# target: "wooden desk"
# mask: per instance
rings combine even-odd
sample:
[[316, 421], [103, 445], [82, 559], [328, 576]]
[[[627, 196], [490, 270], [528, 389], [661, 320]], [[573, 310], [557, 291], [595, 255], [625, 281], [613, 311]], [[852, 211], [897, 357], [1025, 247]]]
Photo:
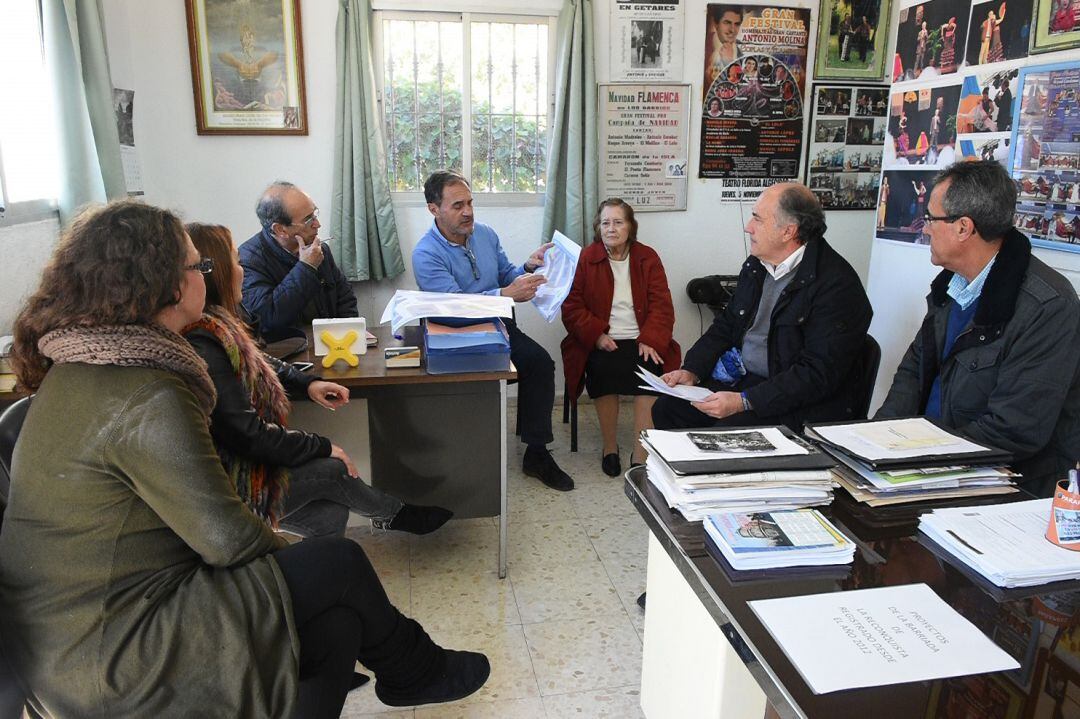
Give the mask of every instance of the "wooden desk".
[[[1061, 691], [1060, 717], [1080, 717], [1080, 706], [1074, 698], [1080, 688], [1080, 674], [1074, 669], [1080, 653], [1071, 648], [1078, 616], [1070, 617], [1079, 605], [1080, 582], [1065, 582], [1019, 590], [1000, 590], [937, 554], [910, 522], [906, 527], [887, 521], [881, 527], [855, 526], [838, 498], [829, 511], [833, 519], [859, 546], [847, 574], [771, 575], [748, 578], [727, 571], [705, 551], [702, 523], [690, 523], [669, 509], [661, 494], [646, 480], [644, 468], [634, 468], [626, 476], [624, 491], [649, 527], [648, 594], [644, 640], [641, 701], [647, 719], [674, 717], [762, 719], [767, 699], [779, 717], [906, 719], [947, 719], [953, 717], [1049, 717], [1058, 699], [1046, 691]], [[754, 600], [911, 583], [923, 582], [1019, 662], [1020, 670], [851, 690], [815, 695], [747, 603]]]
[[[312, 362], [321, 378], [349, 387], [351, 396], [367, 399], [373, 485], [410, 503], [445, 506], [459, 518], [499, 516], [498, 577], [505, 578], [507, 555], [507, 441], [506, 382], [517, 378], [515, 371], [431, 375], [423, 368], [386, 369], [382, 349], [404, 343], [394, 339], [387, 325], [372, 330], [380, 342], [359, 357], [359, 367], [352, 368], [340, 361], [327, 370], [321, 367], [321, 359], [311, 353], [310, 329], [308, 349], [289, 360]], [[416, 337], [408, 335], [409, 344], [417, 344]], [[406, 328], [413, 335], [418, 328]]]

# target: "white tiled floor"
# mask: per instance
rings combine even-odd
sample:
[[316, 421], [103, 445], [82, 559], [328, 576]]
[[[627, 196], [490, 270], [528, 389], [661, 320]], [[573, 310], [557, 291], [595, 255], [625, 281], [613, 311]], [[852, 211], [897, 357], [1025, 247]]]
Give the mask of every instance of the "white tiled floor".
[[[510, 414], [509, 521], [509, 565], [507, 578], [499, 581], [496, 569], [497, 519], [454, 520], [435, 533], [421, 538], [395, 532], [372, 534], [366, 527], [350, 529], [348, 534], [364, 546], [396, 606], [422, 623], [436, 641], [446, 647], [486, 652], [492, 664], [492, 676], [480, 691], [461, 702], [402, 710], [385, 707], [376, 699], [371, 683], [351, 693], [342, 717], [549, 719], [568, 717], [633, 719], [640, 716], [639, 690], [644, 613], [636, 606], [636, 598], [644, 588], [647, 528], [623, 494], [622, 478], [610, 478], [601, 472], [599, 430], [591, 405], [583, 403], [579, 412], [579, 452], [569, 453], [569, 425], [561, 425], [561, 403], [555, 411], [553, 452], [561, 466], [576, 480], [575, 491], [559, 493], [520, 473], [522, 447], [513, 437], [513, 406]], [[620, 438], [624, 471], [629, 463], [631, 406], [623, 405]]]

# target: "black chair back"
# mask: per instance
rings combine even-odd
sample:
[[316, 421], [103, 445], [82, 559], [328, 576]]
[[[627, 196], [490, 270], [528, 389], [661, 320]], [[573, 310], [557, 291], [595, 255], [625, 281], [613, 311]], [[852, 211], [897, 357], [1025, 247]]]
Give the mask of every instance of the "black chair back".
[[0, 511], [6, 506], [10, 487], [10, 477], [12, 457], [16, 442], [30, 405], [32, 397], [25, 397], [12, 404], [0, 414]]
[[881, 358], [881, 350], [876, 340], [867, 333], [863, 346], [859, 362], [858, 391], [855, 401], [855, 415], [853, 419], [859, 420], [867, 418]]
[[[0, 529], [2, 529], [3, 512], [6, 507], [10, 486], [10, 475], [11, 463], [14, 447], [30, 404], [31, 397], [26, 397], [15, 402], [0, 414]], [[0, 640], [0, 717], [16, 717], [22, 715], [25, 702], [25, 694], [8, 661], [3, 650], [3, 644]]]

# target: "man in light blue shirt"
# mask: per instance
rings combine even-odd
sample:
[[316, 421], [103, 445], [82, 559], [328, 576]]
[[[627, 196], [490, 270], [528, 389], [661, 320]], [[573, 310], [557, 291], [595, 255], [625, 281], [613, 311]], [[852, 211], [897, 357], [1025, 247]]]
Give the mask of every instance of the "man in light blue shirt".
[[[517, 303], [532, 300], [545, 278], [531, 273], [543, 263], [543, 255], [552, 244], [541, 245], [522, 265], [513, 265], [506, 255], [493, 228], [475, 222], [471, 191], [467, 180], [458, 173], [441, 170], [432, 174], [425, 183], [425, 198], [434, 221], [413, 252], [412, 263], [417, 286], [424, 291], [511, 296]], [[507, 320], [512, 360], [518, 372], [518, 424], [522, 440], [526, 445], [523, 462], [523, 472], [560, 491], [573, 490], [574, 482], [557, 464], [545, 446], [553, 440], [551, 421], [554, 398], [554, 363], [545, 349], [521, 331], [513, 320]]]
[[926, 209], [924, 229], [929, 238], [931, 263], [944, 269], [931, 284], [924, 321], [896, 371], [890, 391], [876, 416], [880, 419], [925, 414], [970, 439], [1011, 453], [1028, 491], [1047, 497], [1080, 455], [1080, 302], [1072, 283], [1033, 254], [1029, 240], [1014, 228], [1017, 188], [1007, 171], [996, 160], [952, 164], [936, 176]]

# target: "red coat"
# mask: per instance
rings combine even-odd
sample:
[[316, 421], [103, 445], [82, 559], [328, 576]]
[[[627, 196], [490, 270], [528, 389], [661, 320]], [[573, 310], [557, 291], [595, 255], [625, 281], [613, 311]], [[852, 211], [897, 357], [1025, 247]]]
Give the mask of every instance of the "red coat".
[[[614, 278], [603, 242], [594, 242], [582, 250], [571, 290], [562, 306], [562, 319], [569, 333], [561, 345], [567, 390], [575, 400], [582, 391], [587, 357], [596, 347], [597, 338], [608, 331], [614, 288]], [[636, 240], [630, 247], [630, 276], [634, 310], [639, 329], [638, 341], [652, 347], [662, 357], [664, 372], [678, 369], [681, 362], [681, 349], [673, 339], [674, 311], [671, 296], [663, 266], [657, 253]]]

